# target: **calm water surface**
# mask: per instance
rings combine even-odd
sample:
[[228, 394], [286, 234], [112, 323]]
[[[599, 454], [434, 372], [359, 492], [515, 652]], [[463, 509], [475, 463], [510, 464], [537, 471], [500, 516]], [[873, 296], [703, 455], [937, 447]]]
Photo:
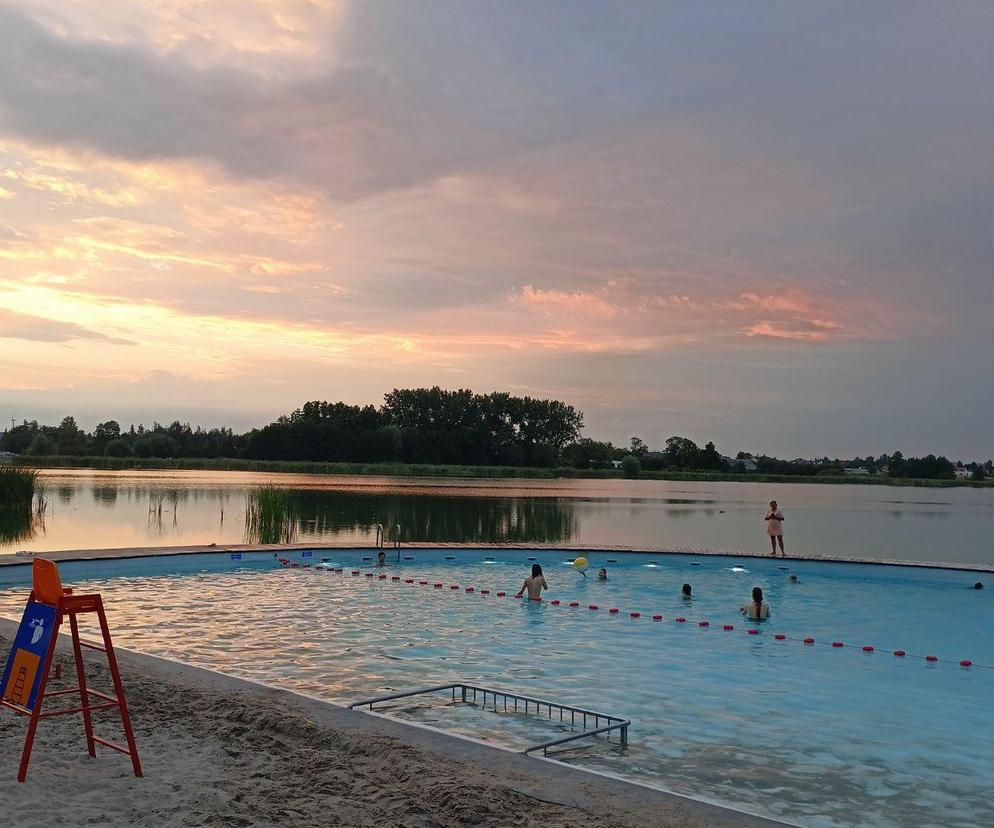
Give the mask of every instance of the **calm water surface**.
[[273, 485], [293, 491], [294, 512], [287, 520], [293, 541], [371, 541], [377, 522], [389, 527], [399, 524], [403, 541], [550, 542], [752, 550], [768, 549], [763, 517], [768, 500], [777, 499], [786, 515], [785, 536], [788, 552], [991, 565], [994, 561], [994, 489], [932, 489], [878, 486], [610, 480], [541, 480], [339, 477], [231, 472], [50, 470], [44, 473], [45, 511], [30, 527], [0, 527], [0, 551], [254, 542], [261, 539], [245, 525], [250, 493], [259, 486]]

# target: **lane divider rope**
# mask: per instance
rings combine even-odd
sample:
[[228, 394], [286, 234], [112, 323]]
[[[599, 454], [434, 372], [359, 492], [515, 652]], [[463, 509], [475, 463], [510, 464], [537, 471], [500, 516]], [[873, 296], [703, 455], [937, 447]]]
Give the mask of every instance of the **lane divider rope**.
[[[966, 668], [994, 670], [994, 665], [978, 664], [969, 659], [948, 659], [929, 654], [922, 656], [909, 653], [901, 649], [891, 650], [893, 657], [902, 658], [923, 659], [926, 664], [951, 664]], [[858, 648], [838, 640], [818, 641], [811, 636], [801, 638], [776, 632], [772, 637], [777, 642], [799, 642], [809, 646], [818, 644], [837, 649], [854, 650]], [[450, 584], [449, 591], [490, 596], [491, 590], [483, 588], [478, 590], [472, 586], [463, 588], [458, 584]], [[580, 608], [579, 601], [564, 602], [561, 598], [546, 601], [539, 601], [557, 607], [565, 605], [571, 608]], [[288, 559], [277, 559], [283, 568], [311, 569], [310, 564], [299, 564]], [[427, 586], [430, 582], [425, 579], [406, 578], [402, 581], [408, 585]], [[344, 575], [345, 568], [317, 566], [313, 569]], [[367, 579], [374, 579], [377, 573], [365, 573], [357, 569], [349, 569], [351, 576], [365, 575]], [[868, 655], [878, 651], [874, 645], [863, 645], [859, 649]], [[708, 620], [698, 620], [697, 628], [711, 630], [711, 625]], [[746, 628], [746, 634], [750, 636], [762, 635], [760, 628]], [[675, 616], [672, 621], [682, 625], [687, 623], [687, 617]], [[638, 611], [630, 611], [629, 617], [638, 620], [643, 614]], [[621, 609], [612, 607], [607, 611], [611, 615], [621, 615]], [[729, 632], [736, 628], [731, 624], [722, 624], [722, 631]], [[664, 617], [660, 614], [652, 614], [651, 621], [661, 622]], [[436, 590], [444, 588], [444, 582], [431, 582]], [[592, 611], [599, 611], [599, 604], [589, 604], [587, 608]], [[401, 583], [401, 576], [390, 576], [390, 582]], [[506, 592], [499, 591], [494, 594], [498, 598], [506, 598]], [[388, 576], [380, 573], [377, 580], [386, 581]]]

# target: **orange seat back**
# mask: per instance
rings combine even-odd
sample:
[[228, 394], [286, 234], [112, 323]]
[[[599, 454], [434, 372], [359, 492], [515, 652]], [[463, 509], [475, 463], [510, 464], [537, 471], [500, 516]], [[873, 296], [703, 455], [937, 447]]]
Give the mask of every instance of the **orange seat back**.
[[57, 566], [53, 561], [42, 559], [35, 559], [33, 563], [33, 591], [35, 599], [41, 603], [52, 605], [56, 605], [63, 594], [63, 589]]

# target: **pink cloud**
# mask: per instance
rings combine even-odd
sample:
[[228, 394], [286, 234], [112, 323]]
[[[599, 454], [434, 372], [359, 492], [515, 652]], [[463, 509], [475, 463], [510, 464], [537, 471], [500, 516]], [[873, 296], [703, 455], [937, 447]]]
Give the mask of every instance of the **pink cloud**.
[[544, 290], [526, 284], [517, 295], [512, 298], [531, 310], [544, 315], [604, 319], [614, 319], [622, 314], [622, 310], [598, 294], [586, 292], [576, 292], [570, 293], [557, 290]]

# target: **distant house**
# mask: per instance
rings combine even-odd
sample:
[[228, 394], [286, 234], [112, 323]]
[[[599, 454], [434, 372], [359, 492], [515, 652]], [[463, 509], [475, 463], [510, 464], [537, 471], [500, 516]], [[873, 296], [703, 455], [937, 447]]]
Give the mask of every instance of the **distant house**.
[[622, 468], [622, 461], [620, 460], [611, 460], [609, 461], [613, 469], [618, 469]]
[[757, 471], [758, 467], [755, 461], [750, 458], [744, 458], [738, 459], [727, 456], [722, 456], [722, 460], [730, 466], [734, 471], [740, 463], [742, 471], [749, 472], [753, 472]]
[[11, 452], [4, 451], [0, 451], [0, 463], [8, 463], [12, 462], [19, 456]]
[[844, 467], [843, 472], [847, 475], [859, 476], [860, 475], [869, 475], [869, 470], [865, 468], [861, 467]]
[[972, 471], [958, 463], [954, 470], [954, 474], [957, 479], [969, 479], [972, 475]]

